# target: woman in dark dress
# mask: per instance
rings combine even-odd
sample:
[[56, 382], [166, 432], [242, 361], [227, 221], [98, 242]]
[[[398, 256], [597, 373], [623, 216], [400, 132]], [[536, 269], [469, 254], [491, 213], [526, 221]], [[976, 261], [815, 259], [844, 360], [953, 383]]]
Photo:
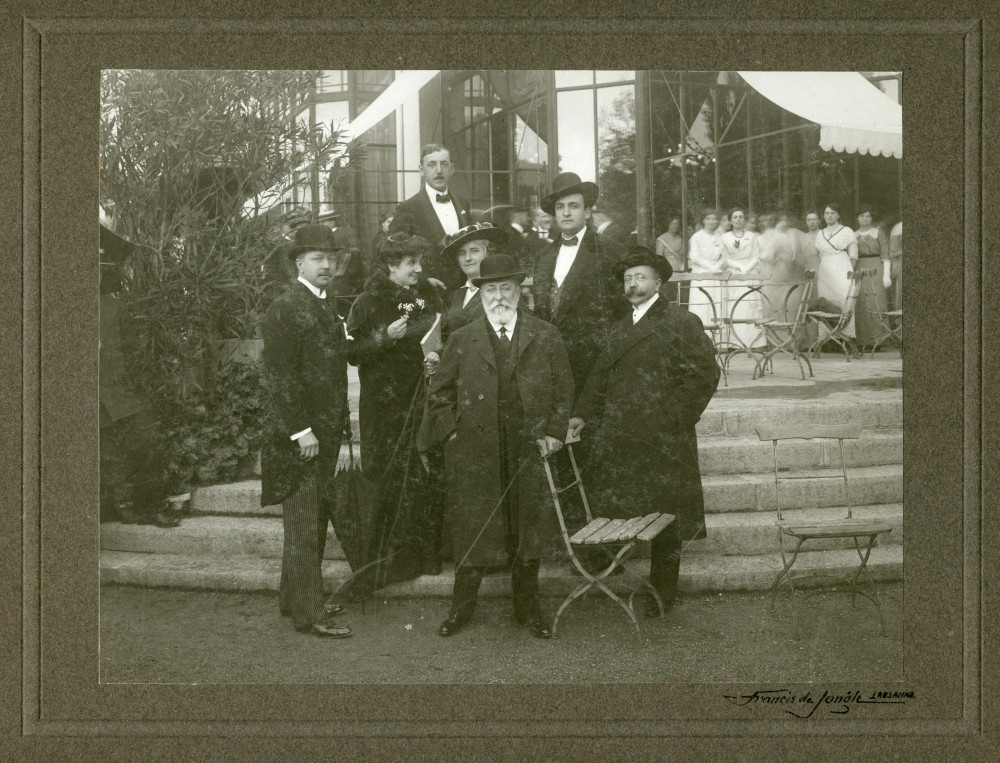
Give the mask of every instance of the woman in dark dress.
[[421, 274], [420, 257], [431, 248], [426, 240], [402, 232], [390, 235], [379, 249], [375, 271], [365, 284], [365, 291], [355, 300], [347, 320], [347, 332], [353, 339], [347, 360], [359, 368], [360, 400], [361, 461], [365, 476], [377, 486], [376, 514], [369, 558], [374, 562], [359, 582], [361, 591], [381, 588], [385, 584], [439, 571], [440, 511], [435, 502], [426, 500], [429, 478], [419, 460], [415, 440], [425, 403], [424, 358], [420, 343], [442, 308], [437, 292]]

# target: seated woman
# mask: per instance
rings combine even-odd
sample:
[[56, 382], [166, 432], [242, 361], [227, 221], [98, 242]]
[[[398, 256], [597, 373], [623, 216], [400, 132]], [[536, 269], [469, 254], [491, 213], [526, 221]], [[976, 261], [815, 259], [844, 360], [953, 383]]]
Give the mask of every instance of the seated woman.
[[370, 546], [371, 567], [354, 588], [366, 592], [394, 582], [440, 571], [440, 506], [426, 499], [429, 481], [417, 455], [416, 438], [425, 401], [424, 358], [420, 343], [442, 308], [436, 290], [421, 274], [421, 257], [430, 250], [430, 243], [419, 237], [400, 232], [391, 235], [380, 245], [375, 271], [365, 284], [365, 291], [355, 300], [347, 320], [347, 333], [353, 338], [347, 360], [358, 367], [361, 388], [359, 407], [362, 464], [365, 476], [377, 486], [376, 512]]
[[887, 308], [886, 291], [891, 285], [891, 269], [889, 259], [889, 240], [885, 230], [873, 224], [873, 209], [868, 205], [861, 205], [857, 211], [858, 228], [855, 234], [858, 254], [858, 269], [875, 270], [874, 276], [866, 276], [861, 285], [856, 312], [856, 336], [859, 347], [874, 344], [881, 336], [878, 313], [884, 313]]

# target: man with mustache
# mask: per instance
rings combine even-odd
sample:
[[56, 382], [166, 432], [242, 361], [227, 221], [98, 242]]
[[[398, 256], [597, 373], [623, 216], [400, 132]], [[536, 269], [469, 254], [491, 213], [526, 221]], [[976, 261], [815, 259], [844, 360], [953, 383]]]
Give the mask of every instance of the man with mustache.
[[[418, 193], [398, 205], [389, 228], [390, 234], [399, 231], [419, 236], [430, 242], [441, 242], [446, 235], [450, 236], [472, 222], [468, 210], [468, 202], [449, 191], [449, 185], [454, 169], [448, 149], [439, 144], [427, 144], [421, 150], [420, 168], [423, 184]], [[440, 244], [423, 258], [424, 275], [436, 286], [450, 290], [458, 288], [465, 282], [465, 278], [453, 259], [442, 258], [441, 248]]]
[[350, 628], [336, 625], [325, 610], [321, 566], [334, 491], [332, 484], [342, 440], [350, 435], [347, 383], [347, 339], [343, 321], [326, 293], [332, 280], [335, 254], [345, 248], [331, 229], [323, 225], [307, 225], [296, 229], [288, 255], [298, 271], [298, 279], [269, 305], [262, 322], [266, 416], [261, 464], [263, 506], [282, 503], [284, 543], [279, 594], [280, 613], [291, 618], [297, 631], [325, 638], [349, 638]]
[[[698, 316], [659, 298], [659, 288], [673, 275], [670, 263], [644, 247], [635, 247], [616, 269], [633, 312], [614, 326], [607, 348], [597, 360], [574, 409], [569, 428], [570, 436], [583, 435], [590, 446], [586, 452], [582, 476], [589, 501], [608, 518], [628, 518], [660, 511], [678, 518], [651, 543], [650, 581], [668, 607], [676, 596], [682, 541], [705, 538], [704, 507], [695, 426], [716, 389], [720, 375], [713, 346]], [[646, 615], [658, 615], [656, 601], [650, 595], [646, 602]]]
[[438, 633], [449, 637], [459, 632], [472, 617], [483, 573], [510, 565], [515, 618], [536, 638], [549, 638], [552, 630], [541, 612], [538, 591], [539, 561], [558, 548], [559, 532], [538, 450], [546, 455], [560, 449], [567, 430], [569, 409], [573, 401], [573, 382], [566, 350], [554, 326], [518, 309], [521, 284], [526, 275], [508, 254], [486, 256], [472, 284], [478, 288], [485, 315], [454, 331], [449, 338], [431, 386], [429, 406], [433, 439], [444, 444], [450, 527], [456, 568], [452, 606]]

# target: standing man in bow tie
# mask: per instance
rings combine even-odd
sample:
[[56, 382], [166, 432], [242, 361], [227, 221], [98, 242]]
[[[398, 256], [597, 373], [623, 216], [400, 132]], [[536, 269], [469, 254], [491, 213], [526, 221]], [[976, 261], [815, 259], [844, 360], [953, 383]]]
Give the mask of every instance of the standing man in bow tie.
[[552, 193], [541, 200], [542, 209], [553, 216], [560, 236], [540, 252], [533, 276], [533, 289], [536, 314], [557, 327], [566, 345], [577, 391], [582, 389], [591, 367], [603, 348], [606, 334], [612, 323], [626, 312], [628, 306], [614, 277], [614, 257], [601, 246], [595, 231], [588, 226], [598, 195], [598, 186], [591, 182], [583, 182], [574, 172], [559, 174], [554, 180]]
[[262, 322], [266, 415], [262, 453], [262, 505], [282, 504], [284, 542], [278, 604], [282, 615], [291, 617], [295, 630], [323, 638], [343, 638], [352, 635], [349, 627], [336, 625], [325, 611], [321, 566], [334, 491], [332, 484], [342, 440], [350, 433], [347, 384], [347, 339], [344, 325], [326, 291], [332, 281], [335, 255], [344, 248], [331, 229], [323, 225], [306, 225], [296, 230], [288, 255], [297, 269], [298, 279], [269, 305]]
[[[439, 242], [471, 223], [467, 201], [456, 196], [449, 190], [449, 183], [454, 171], [449, 151], [441, 144], [427, 144], [421, 150], [420, 170], [424, 184], [418, 193], [398, 205], [388, 232], [404, 231], [410, 234], [419, 236], [430, 242]], [[442, 257], [442, 246], [438, 245], [422, 259], [424, 273], [435, 286], [451, 290], [461, 286], [465, 278], [453, 259], [449, 261]]]

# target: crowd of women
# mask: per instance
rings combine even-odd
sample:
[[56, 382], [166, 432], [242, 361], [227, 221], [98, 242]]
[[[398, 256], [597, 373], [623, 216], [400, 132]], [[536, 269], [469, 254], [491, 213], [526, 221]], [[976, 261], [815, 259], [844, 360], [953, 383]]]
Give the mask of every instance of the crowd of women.
[[[804, 283], [810, 270], [816, 273], [811, 306], [833, 313], [853, 312], [853, 316], [842, 331], [861, 348], [871, 346], [883, 337], [877, 315], [901, 308], [902, 221], [889, 226], [876, 224], [873, 208], [865, 204], [857, 208], [855, 229], [844, 223], [840, 205], [831, 202], [820, 211], [810, 211], [804, 216], [805, 231], [793, 225], [789, 215], [781, 213], [758, 216], [738, 206], [723, 214], [711, 208], [702, 214], [699, 227], [689, 238], [685, 263], [680, 217], [671, 218], [666, 231], [656, 239], [656, 252], [670, 261], [676, 272], [689, 272], [693, 278], [680, 292], [680, 298], [708, 324], [717, 324], [722, 312], [733, 320], [723, 328], [730, 333], [722, 342], [747, 347], [764, 340], [753, 321], [773, 317], [778, 310], [792, 315], [797, 305], [794, 296], [786, 307], [784, 301], [788, 284]], [[852, 300], [850, 290], [854, 272], [864, 273]], [[764, 284], [751, 298], [747, 298], [750, 288]]]

